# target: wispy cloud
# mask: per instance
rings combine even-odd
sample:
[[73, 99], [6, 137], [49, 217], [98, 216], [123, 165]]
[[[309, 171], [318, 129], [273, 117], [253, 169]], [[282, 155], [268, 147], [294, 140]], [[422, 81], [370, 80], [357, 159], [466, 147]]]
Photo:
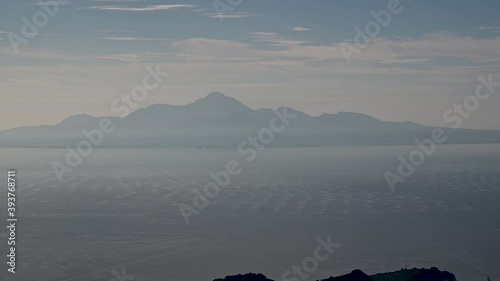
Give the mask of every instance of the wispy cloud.
[[247, 44], [239, 42], [228, 40], [223, 40], [203, 38], [192, 38], [190, 39], [177, 41], [172, 43], [172, 46], [180, 51], [183, 55], [190, 54], [199, 56], [226, 57], [232, 57], [251, 56], [257, 54]]
[[191, 8], [195, 7], [193, 5], [175, 4], [173, 5], [152, 5], [144, 7], [131, 7], [112, 5], [96, 6], [86, 7], [85, 9], [95, 10], [112, 11], [123, 11], [140, 12], [161, 11], [170, 10], [174, 10], [184, 8]]
[[500, 43], [500, 37], [476, 39], [465, 36], [460, 36], [450, 33], [439, 32], [441, 33], [435, 33], [427, 34], [417, 39], [393, 40], [375, 40], [373, 44], [359, 55], [359, 60], [365, 60], [374, 61], [382, 59], [409, 58], [455, 58], [466, 59], [475, 63], [499, 61], [500, 55], [500, 50], [498, 47]]
[[[29, 3], [25, 5], [32, 6], [49, 6], [54, 4], [46, 1], [37, 1], [33, 3]], [[59, 5], [67, 5], [72, 0], [55, 0], [58, 4]]]
[[[272, 50], [265, 50], [261, 48], [255, 48], [254, 44], [245, 43], [227, 40], [220, 40], [204, 38], [192, 38], [192, 39], [177, 41], [172, 43], [173, 47], [181, 52], [183, 58], [194, 58], [198, 59], [215, 58], [214, 63], [239, 62], [247, 62], [251, 61], [264, 63], [269, 65], [277, 61], [280, 64], [290, 63], [292, 65], [300, 65], [307, 61], [324, 61], [336, 58], [340, 59], [343, 58], [341, 51], [337, 48], [333, 46], [312, 46], [283, 43], [286, 41], [279, 41], [281, 48]], [[263, 36], [268, 36], [275, 33], [260, 33], [254, 35]], [[278, 42], [273, 43], [278, 45]]]
[[[365, 72], [374, 69], [380, 72], [382, 67], [390, 68], [401, 72], [409, 69], [412, 65], [416, 67], [413, 71], [418, 72], [425, 71], [421, 68], [424, 64], [428, 73], [433, 69], [445, 68], [451, 71], [456, 69], [455, 63], [459, 63], [464, 60], [470, 68], [488, 64], [492, 67], [498, 67], [500, 52], [500, 37], [478, 39], [450, 34], [432, 33], [415, 39], [393, 40], [379, 39], [357, 57]], [[343, 60], [343, 55], [339, 43], [322, 45], [315, 45], [310, 42], [291, 39], [272, 32], [253, 32], [249, 34], [253, 40], [264, 43], [277, 48], [270, 50], [257, 47], [251, 43], [245, 43], [228, 40], [219, 40], [203, 38], [193, 38], [188, 40], [174, 41], [171, 46], [181, 51], [186, 58], [190, 55], [197, 58], [215, 58], [219, 59], [224, 56], [257, 61], [286, 61], [295, 62], [324, 63], [328, 64], [335, 60]], [[466, 65], [461, 67], [465, 72]]]
[[156, 38], [138, 37], [104, 37], [103, 39], [109, 40], [122, 41], [171, 41], [171, 39], [163, 38]]
[[203, 15], [207, 16], [211, 18], [224, 19], [235, 19], [242, 18], [253, 17], [262, 16], [262, 15], [257, 13], [241, 12], [233, 12], [229, 13], [208, 13]]
[[125, 53], [109, 54], [97, 56], [94, 58], [98, 60], [103, 60], [119, 62], [126, 63], [141, 63], [155, 61], [163, 61], [173, 55], [170, 54], [159, 52], [145, 52], [141, 53]]
[[131, 33], [134, 31], [130, 30], [116, 30], [107, 29], [103, 30], [97, 30], [97, 32], [108, 33]]
[[248, 34], [254, 39], [254, 40], [262, 42], [268, 43], [273, 46], [278, 47], [287, 47], [301, 45], [308, 42], [304, 41], [300, 41], [291, 39], [284, 37], [281, 36], [275, 33], [267, 32], [252, 32]]
[[17, 54], [11, 47], [5, 47], [0, 49], [0, 56], [9, 56], [18, 58], [31, 59], [38, 59], [51, 61], [53, 64], [57, 61], [65, 61], [84, 62], [88, 62], [88, 57], [80, 55], [54, 50], [45, 49], [31, 50], [33, 51], [26, 50]]
[[500, 33], [500, 26], [477, 26], [472, 28], [474, 29], [472, 30], [479, 31], [484, 31], [496, 33]]
[[299, 26], [295, 27], [294, 27], [289, 30], [299, 32], [309, 31], [311, 29], [303, 27], [297, 27]]
[[136, 62], [143, 61], [144, 59], [144, 57], [140, 54], [111, 54], [107, 55], [103, 55], [94, 57], [99, 60], [106, 60], [124, 62]]

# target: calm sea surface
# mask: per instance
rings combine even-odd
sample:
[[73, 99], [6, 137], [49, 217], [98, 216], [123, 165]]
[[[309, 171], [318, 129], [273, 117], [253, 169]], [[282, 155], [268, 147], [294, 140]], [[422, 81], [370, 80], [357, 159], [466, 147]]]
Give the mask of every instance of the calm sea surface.
[[[0, 149], [1, 222], [6, 225], [6, 175], [9, 168], [16, 168], [18, 178], [17, 202], [18, 206], [18, 263], [15, 278], [2, 267], [0, 280], [74, 281], [113, 280], [122, 270], [140, 280], [206, 281], [238, 273], [259, 272], [279, 281], [283, 272], [313, 254], [318, 237], [330, 237], [341, 246], [310, 275], [309, 281], [346, 273], [358, 268], [369, 274], [397, 270], [406, 267], [435, 267], [455, 273], [460, 281], [485, 281], [488, 274], [495, 281], [500, 276], [500, 145], [443, 145], [404, 182], [397, 185], [394, 194], [388, 187], [383, 173], [389, 170], [396, 173], [400, 154], [406, 157], [415, 147], [269, 148], [261, 152], [250, 162], [235, 150], [159, 149], [96, 149], [59, 182], [51, 167], [53, 161], [65, 163], [66, 151], [54, 149]], [[186, 224], [179, 210], [179, 204], [193, 205], [193, 189], [202, 187], [212, 181], [208, 173], [223, 171], [230, 160], [238, 161], [242, 170], [239, 175], [231, 177], [229, 185], [220, 191], [199, 214], [190, 217], [190, 225]], [[5, 265], [7, 250], [5, 238], [0, 236], [1, 262]]]

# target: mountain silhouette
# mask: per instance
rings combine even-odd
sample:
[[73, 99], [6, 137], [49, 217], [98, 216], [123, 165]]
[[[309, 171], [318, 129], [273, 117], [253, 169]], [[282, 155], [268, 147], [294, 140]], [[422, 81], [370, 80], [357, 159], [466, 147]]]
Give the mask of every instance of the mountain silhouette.
[[360, 270], [354, 270], [349, 274], [344, 275], [337, 277], [331, 277], [327, 279], [321, 280], [324, 281], [373, 281], [369, 276]]
[[[336, 277], [330, 277], [326, 279], [318, 280], [319, 281], [456, 281], [455, 275], [446, 271], [441, 271], [434, 267], [430, 269], [420, 269], [416, 268], [410, 269], [402, 269], [398, 271], [385, 273], [381, 273], [369, 276], [359, 269], [354, 270], [350, 273]], [[223, 278], [216, 279], [213, 281], [274, 281], [261, 274], [247, 273], [249, 274], [241, 274], [230, 276]], [[300, 280], [297, 278], [291, 278], [290, 280]]]
[[[123, 118], [108, 117], [116, 129], [104, 137], [100, 147], [236, 147], [250, 136], [256, 136], [260, 130], [270, 127], [270, 123], [281, 113], [296, 116], [279, 132], [275, 132], [272, 141], [265, 146], [286, 147], [353, 145], [413, 145], [416, 139], [422, 140], [431, 136], [433, 128], [411, 122], [390, 122], [380, 120], [368, 115], [358, 113], [344, 112], [333, 114], [323, 114], [317, 117], [289, 108], [281, 107], [273, 110], [264, 108], [254, 110], [235, 99], [218, 92], [214, 92], [187, 105], [176, 105], [158, 104], [136, 110]], [[56, 147], [75, 146], [80, 140], [84, 140], [83, 130], [92, 131], [99, 128], [102, 118], [82, 114], [69, 117], [56, 125], [52, 126], [20, 127], [0, 132], [0, 147]], [[449, 137], [447, 143], [500, 143], [500, 131], [472, 130], [442, 128]], [[281, 122], [274, 123], [281, 127]]]
[[240, 274], [232, 276], [228, 276], [224, 278], [215, 279], [214, 281], [274, 281], [270, 279], [269, 279], [262, 274], [259, 274], [250, 273], [246, 274]]

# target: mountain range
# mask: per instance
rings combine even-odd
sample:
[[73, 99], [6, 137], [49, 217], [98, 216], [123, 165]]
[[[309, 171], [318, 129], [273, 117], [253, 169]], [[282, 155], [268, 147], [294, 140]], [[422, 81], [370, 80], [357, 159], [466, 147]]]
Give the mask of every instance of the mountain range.
[[[270, 142], [265, 146], [284, 147], [359, 145], [413, 145], [416, 139], [430, 138], [433, 128], [411, 122], [392, 122], [380, 120], [368, 115], [348, 112], [341, 112], [334, 114], [325, 114], [315, 117], [290, 108], [267, 109], [263, 108], [254, 110], [238, 101], [219, 92], [214, 92], [190, 104], [181, 106], [176, 105], [158, 104], [137, 110], [122, 118], [108, 117], [115, 130], [105, 135], [99, 147], [195, 147], [199, 148], [236, 147], [250, 136], [259, 136], [259, 131], [265, 138], [270, 136], [260, 132], [270, 127], [271, 122], [281, 113], [295, 116], [288, 124], [274, 120], [275, 127], [285, 127], [282, 131], [274, 133]], [[86, 139], [83, 130], [90, 132], [98, 128], [103, 117], [98, 117], [83, 114], [68, 117], [57, 125], [49, 126], [22, 127], [0, 131], [0, 147], [54, 147], [76, 146], [79, 141]], [[500, 131], [442, 128], [448, 137], [447, 143], [500, 143]]]

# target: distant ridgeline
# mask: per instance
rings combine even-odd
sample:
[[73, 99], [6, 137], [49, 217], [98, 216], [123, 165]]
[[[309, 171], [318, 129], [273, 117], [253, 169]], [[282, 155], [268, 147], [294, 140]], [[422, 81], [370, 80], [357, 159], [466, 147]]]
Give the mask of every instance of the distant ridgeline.
[[[398, 271], [386, 273], [381, 273], [369, 276], [360, 270], [355, 270], [348, 274], [336, 277], [332, 277], [317, 281], [456, 281], [455, 275], [446, 271], [441, 271], [434, 267], [430, 269], [419, 269], [415, 268], [411, 269], [403, 269]], [[261, 274], [248, 273], [243, 275], [228, 276], [224, 278], [213, 280], [216, 281], [274, 281]], [[291, 279], [288, 281], [300, 281], [297, 277], [296, 279]]]
[[180, 106], [176, 105], [158, 104], [139, 109], [123, 117], [95, 117], [83, 114], [69, 117], [56, 125], [50, 126], [23, 127], [0, 131], [0, 147], [33, 147], [50, 148], [85, 147], [140, 148], [159, 148], [172, 147], [195, 148], [238, 148], [239, 154], [247, 154], [263, 147], [301, 147], [383, 145], [413, 145], [417, 142], [427, 146], [429, 142], [443, 144], [477, 144], [500, 143], [500, 131], [494, 131], [429, 127], [411, 122], [395, 122], [379, 120], [371, 116], [357, 113], [343, 112], [313, 116], [290, 108], [282, 107], [275, 109], [253, 109], [232, 98], [216, 92], [187, 105]]

